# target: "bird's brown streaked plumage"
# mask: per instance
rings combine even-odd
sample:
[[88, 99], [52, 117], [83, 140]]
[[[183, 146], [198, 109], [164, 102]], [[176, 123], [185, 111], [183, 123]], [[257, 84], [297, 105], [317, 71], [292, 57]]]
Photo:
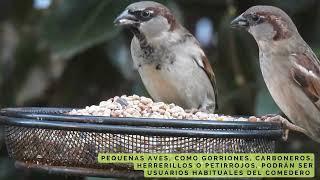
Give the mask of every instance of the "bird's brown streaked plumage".
[[297, 125], [301, 127], [299, 130], [318, 142], [320, 142], [320, 66], [320, 62], [312, 50], [300, 35], [295, 25], [289, 16], [279, 8], [270, 6], [255, 6], [250, 8], [238, 17], [232, 22], [232, 26], [236, 27], [240, 27], [247, 30], [255, 39], [259, 48], [259, 57], [262, 74], [271, 95], [276, 103], [288, 118]]
[[170, 10], [162, 4], [150, 1], [142, 1], [129, 5], [124, 11], [115, 21], [115, 23], [129, 28], [133, 32], [134, 37], [131, 43], [131, 54], [135, 65], [148, 92], [155, 101], [162, 101], [168, 103], [174, 103], [186, 109], [199, 109], [209, 112], [213, 112], [217, 107], [217, 92], [215, 78], [212, 68], [205, 54], [201, 48], [198, 42], [176, 19]]
[[317, 107], [320, 112], [320, 64], [318, 60], [313, 57], [308, 57], [308, 55], [304, 54], [293, 54], [292, 57], [292, 61], [295, 63], [291, 70], [293, 79], [294, 79], [303, 90], [310, 99]]

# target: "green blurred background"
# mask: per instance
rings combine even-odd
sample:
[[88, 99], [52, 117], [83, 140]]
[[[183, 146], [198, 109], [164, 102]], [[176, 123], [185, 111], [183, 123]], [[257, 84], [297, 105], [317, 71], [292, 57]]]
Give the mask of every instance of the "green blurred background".
[[[135, 1], [123, 0], [0, 0], [0, 107], [31, 106], [72, 107], [82, 107], [100, 102], [116, 95], [133, 94], [148, 96], [137, 73], [133, 68], [129, 47], [132, 36], [130, 32], [114, 27], [113, 20], [125, 7]], [[215, 71], [219, 91], [220, 107], [219, 113], [238, 115], [250, 115], [276, 113], [281, 113], [269, 94], [262, 79], [258, 61], [258, 49], [254, 40], [248, 33], [231, 29], [229, 25], [232, 18], [254, 5], [273, 5], [284, 9], [293, 19], [302, 35], [319, 57], [320, 53], [320, 1], [314, 0], [198, 0], [163, 0], [158, 2], [163, 3], [173, 10], [178, 19], [199, 39]], [[0, 136], [0, 179], [67, 179], [87, 179], [94, 180], [99, 178], [88, 178], [57, 176], [29, 172], [15, 169], [13, 161], [8, 158], [2, 134]], [[319, 145], [303, 135], [291, 133], [288, 142], [277, 142], [277, 152], [309, 152], [316, 153], [316, 159], [319, 159]]]

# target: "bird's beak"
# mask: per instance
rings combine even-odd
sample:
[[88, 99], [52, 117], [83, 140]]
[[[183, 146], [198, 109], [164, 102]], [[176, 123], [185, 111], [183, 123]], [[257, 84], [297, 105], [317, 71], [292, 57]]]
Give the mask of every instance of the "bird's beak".
[[128, 26], [133, 25], [134, 25], [138, 23], [138, 19], [133, 15], [132, 15], [127, 11], [129, 10], [126, 10], [120, 14], [114, 21], [115, 26], [116, 25], [123, 26], [130, 25]]
[[240, 15], [231, 22], [231, 27], [234, 28], [247, 28], [249, 27], [249, 23], [245, 17], [242, 16], [244, 15]]

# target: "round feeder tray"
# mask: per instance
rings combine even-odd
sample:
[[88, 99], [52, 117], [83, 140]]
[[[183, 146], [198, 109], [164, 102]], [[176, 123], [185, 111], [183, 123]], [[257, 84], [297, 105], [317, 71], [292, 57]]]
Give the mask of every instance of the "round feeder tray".
[[230, 122], [207, 120], [178, 120], [158, 119], [136, 118], [121, 118], [90, 116], [83, 116], [71, 115], [65, 114], [73, 109], [53, 108], [8, 108], [0, 110], [0, 124], [3, 124], [5, 128], [5, 139], [9, 155], [12, 158], [16, 161], [16, 166], [51, 173], [86, 176], [117, 177], [136, 178], [143, 177], [143, 172], [133, 170], [133, 165], [129, 164], [99, 164], [97, 161], [98, 153], [270, 153], [274, 152], [275, 142], [282, 138], [282, 128], [277, 124], [258, 122], [260, 123], [228, 121]]

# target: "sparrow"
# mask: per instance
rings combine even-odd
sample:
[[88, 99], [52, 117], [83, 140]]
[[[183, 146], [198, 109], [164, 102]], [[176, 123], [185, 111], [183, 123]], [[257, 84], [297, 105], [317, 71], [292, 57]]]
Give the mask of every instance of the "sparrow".
[[300, 35], [295, 25], [289, 16], [282, 10], [276, 7], [270, 6], [253, 6], [246, 11], [231, 22], [231, 26], [247, 30], [255, 39], [259, 48], [259, 56], [260, 66], [264, 80], [271, 95], [276, 103], [283, 112], [294, 124], [291, 124], [283, 118], [281, 121], [291, 129], [303, 132], [314, 140], [320, 143], [320, 62], [312, 50]]
[[129, 5], [114, 21], [115, 24], [130, 29], [134, 36], [131, 43], [131, 53], [134, 64], [140, 75], [144, 85], [152, 98], [156, 101], [161, 101], [167, 103], [173, 103], [186, 109], [199, 109], [206, 112], [213, 112], [217, 107], [217, 93], [215, 77], [213, 70], [205, 54], [195, 37], [186, 29], [180, 24], [170, 10], [160, 3], [149, 1], [141, 1]]

